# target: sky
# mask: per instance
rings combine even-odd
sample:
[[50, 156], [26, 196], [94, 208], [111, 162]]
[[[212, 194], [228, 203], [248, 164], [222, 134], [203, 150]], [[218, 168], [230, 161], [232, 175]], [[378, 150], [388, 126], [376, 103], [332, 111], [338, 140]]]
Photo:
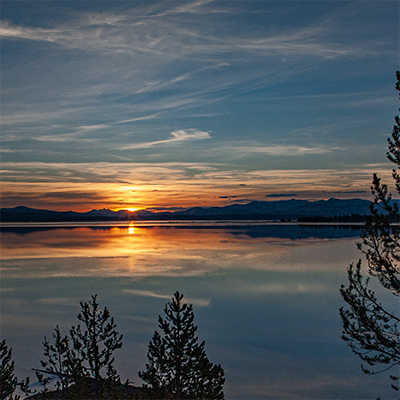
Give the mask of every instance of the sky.
[[157, 210], [197, 206], [221, 206], [258, 200], [353, 198], [371, 199], [369, 188], [374, 171], [390, 184], [391, 165], [386, 159], [386, 138], [390, 135], [398, 109], [395, 71], [399, 69], [399, 1], [211, 1], [62, 1], [13, 1], [1, 0], [1, 207], [12, 207], [20, 205], [44, 209], [87, 211], [91, 209], [151, 208]]

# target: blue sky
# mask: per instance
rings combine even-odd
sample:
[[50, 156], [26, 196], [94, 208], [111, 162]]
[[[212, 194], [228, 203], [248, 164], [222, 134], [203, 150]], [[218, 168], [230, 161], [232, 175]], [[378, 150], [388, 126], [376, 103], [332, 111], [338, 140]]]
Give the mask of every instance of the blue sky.
[[73, 209], [215, 205], [224, 205], [234, 201], [286, 199], [290, 197], [313, 199], [336, 197], [370, 197], [368, 190], [373, 171], [390, 180], [390, 166], [385, 159], [386, 139], [390, 134], [398, 106], [395, 85], [395, 72], [399, 67], [399, 3], [395, 1], [118, 1], [5, 1], [1, 2], [1, 113], [2, 207], [21, 205], [64, 210]]

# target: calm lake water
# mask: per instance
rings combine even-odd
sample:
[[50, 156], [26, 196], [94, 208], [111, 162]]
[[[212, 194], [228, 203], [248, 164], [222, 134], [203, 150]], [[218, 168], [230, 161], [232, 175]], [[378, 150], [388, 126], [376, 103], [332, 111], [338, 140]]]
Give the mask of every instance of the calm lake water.
[[107, 306], [115, 318], [117, 328], [124, 336], [124, 347], [115, 353], [117, 369], [123, 380], [128, 378], [136, 384], [141, 384], [136, 372], [144, 368], [148, 344], [166, 303], [177, 289], [184, 294], [187, 301], [193, 304], [199, 339], [205, 340], [208, 357], [213, 363], [221, 363], [226, 375], [225, 392], [227, 399], [377, 399], [395, 399], [387, 375], [367, 376], [362, 373], [359, 360], [340, 338], [341, 328], [338, 310], [343, 304], [339, 292], [340, 284], [347, 281], [346, 268], [361, 257], [356, 245], [360, 231], [335, 227], [303, 227], [295, 225], [206, 225], [153, 226], [140, 225], [57, 227], [43, 226], [1, 228], [1, 335], [13, 349], [13, 356], [22, 378], [43, 359], [43, 335], [50, 337], [57, 323], [65, 335], [70, 326], [78, 324], [79, 301], [87, 301], [96, 293], [101, 307]]

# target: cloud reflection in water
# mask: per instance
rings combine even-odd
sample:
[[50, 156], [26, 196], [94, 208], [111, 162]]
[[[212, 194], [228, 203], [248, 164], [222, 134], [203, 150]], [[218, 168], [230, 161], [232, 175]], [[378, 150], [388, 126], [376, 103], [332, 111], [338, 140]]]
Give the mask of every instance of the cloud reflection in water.
[[347, 264], [359, 257], [355, 244], [358, 232], [301, 228], [295, 226], [281, 228], [277, 225], [270, 227], [145, 227], [135, 226], [133, 235], [130, 227], [41, 229], [20, 231], [3, 230], [1, 235], [2, 255], [2, 335], [14, 349], [14, 355], [17, 365], [25, 368], [38, 367], [42, 354], [41, 343], [44, 335], [49, 336], [57, 323], [65, 334], [70, 326], [76, 324], [80, 301], [86, 301], [96, 292], [101, 305], [109, 308], [124, 336], [124, 350], [116, 355], [118, 369], [124, 379], [129, 378], [139, 384], [137, 372], [146, 362], [147, 345], [157, 325], [158, 316], [175, 290], [180, 290], [194, 306], [200, 339], [205, 340], [210, 360], [222, 364], [227, 375], [226, 394], [228, 399], [259, 398], [349, 398], [383, 396], [387, 390], [379, 381], [364, 376], [359, 369], [358, 361], [340, 340], [341, 329], [337, 312], [341, 304], [338, 288], [345, 281]]

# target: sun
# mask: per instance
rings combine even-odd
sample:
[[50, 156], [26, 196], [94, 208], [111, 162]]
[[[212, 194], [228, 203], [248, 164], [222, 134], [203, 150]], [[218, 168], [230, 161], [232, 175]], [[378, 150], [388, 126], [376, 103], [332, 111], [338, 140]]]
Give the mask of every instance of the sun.
[[143, 209], [142, 207], [124, 207], [122, 208], [118, 208], [118, 211], [124, 211], [135, 212], [140, 210], [144, 210]]

